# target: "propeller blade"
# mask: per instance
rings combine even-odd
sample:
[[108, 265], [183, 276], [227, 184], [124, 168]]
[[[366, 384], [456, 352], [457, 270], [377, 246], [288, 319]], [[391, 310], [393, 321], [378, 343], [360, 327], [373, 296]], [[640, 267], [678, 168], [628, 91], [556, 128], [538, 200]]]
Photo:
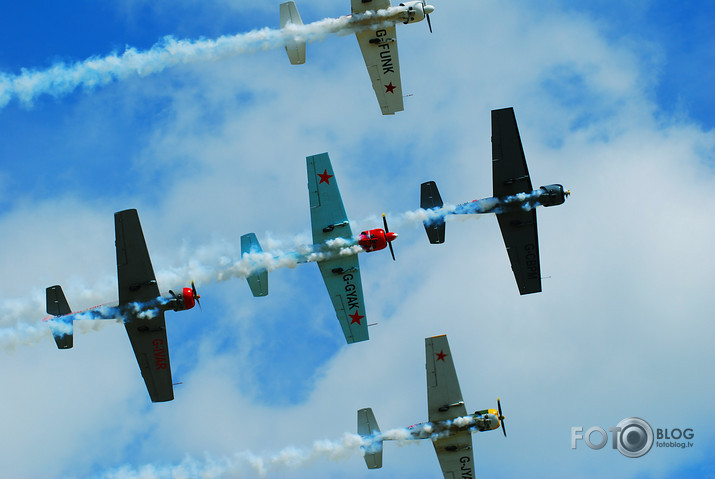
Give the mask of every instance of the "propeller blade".
[[[385, 233], [389, 233], [389, 230], [387, 222], [385, 213], [382, 214], [382, 215]], [[396, 261], [393, 247], [391, 242], [389, 241], [388, 241], [387, 245], [388, 244], [392, 257], [393, 261]]]
[[195, 300], [199, 307], [202, 312], [202, 308], [199, 299], [200, 299], [200, 295], [198, 295], [195, 285], [194, 281], [192, 279], [191, 284], [193, 298]]
[[504, 421], [505, 417], [503, 416], [500, 401], [498, 397], [497, 401], [499, 417], [498, 419], [499, 419], [504, 436], [507, 437]]
[[[425, 18], [426, 18], [430, 33], [432, 33], [432, 30], [430, 18], [428, 13], [425, 13]], [[426, 0], [423, 0], [423, 12], [427, 5], [426, 2]]]

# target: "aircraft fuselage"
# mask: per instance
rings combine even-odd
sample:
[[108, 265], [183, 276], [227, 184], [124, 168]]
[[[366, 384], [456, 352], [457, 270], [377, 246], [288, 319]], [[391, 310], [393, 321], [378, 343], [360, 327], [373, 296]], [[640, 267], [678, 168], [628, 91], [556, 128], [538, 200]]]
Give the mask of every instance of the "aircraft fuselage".
[[106, 320], [121, 319], [128, 321], [134, 318], [149, 319], [155, 316], [160, 312], [171, 310], [180, 311], [193, 308], [195, 305], [195, 299], [192, 293], [192, 289], [187, 287], [183, 289], [181, 294], [175, 296], [172, 292], [169, 296], [161, 296], [152, 300], [144, 302], [135, 302], [119, 305], [116, 303], [110, 303], [93, 307], [83, 310], [60, 316], [47, 316], [44, 321], [55, 319], [68, 320], [80, 320], [84, 319], [99, 320]]
[[371, 10], [361, 13], [347, 16], [350, 25], [357, 27], [368, 27], [374, 25], [402, 23], [415, 23], [424, 20], [426, 16], [434, 11], [434, 7], [430, 5], [423, 5], [421, 1], [411, 1], [399, 5], [376, 11]]
[[565, 199], [570, 193], [564, 190], [562, 185], [555, 184], [541, 187], [529, 193], [521, 193], [504, 197], [492, 197], [475, 200], [470, 202], [457, 205], [449, 214], [480, 214], [493, 213], [497, 214], [520, 210], [528, 211], [539, 206], [554, 206], [564, 203]]
[[497, 410], [489, 409], [474, 414], [444, 421], [419, 423], [408, 428], [411, 435], [410, 439], [418, 440], [423, 439], [435, 439], [452, 435], [461, 431], [479, 432], [497, 429], [500, 425]]

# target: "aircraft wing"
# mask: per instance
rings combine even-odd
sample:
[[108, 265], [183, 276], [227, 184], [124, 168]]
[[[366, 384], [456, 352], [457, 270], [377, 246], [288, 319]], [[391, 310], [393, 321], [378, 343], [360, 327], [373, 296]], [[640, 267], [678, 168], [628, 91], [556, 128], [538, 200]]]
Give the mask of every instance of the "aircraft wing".
[[347, 342], [351, 343], [364, 341], [369, 339], [363, 294], [357, 254], [324, 261], [318, 262], [319, 267]]
[[496, 215], [514, 274], [521, 295], [542, 292], [536, 217], [536, 210], [518, 212], [511, 212]]
[[428, 400], [428, 413], [429, 421], [433, 422], [446, 420], [467, 415], [449, 346], [446, 335], [426, 338], [426, 365]]
[[132, 209], [115, 213], [115, 224], [119, 296], [119, 308], [125, 308], [130, 317], [125, 319], [124, 323], [149, 394], [153, 402], [169, 401], [174, 399], [164, 314], [159, 308], [142, 308], [139, 304], [135, 309], [130, 303], [145, 303], [156, 299], [160, 295], [143, 234], [137, 211]]
[[467, 431], [461, 431], [451, 436], [434, 440], [433, 444], [445, 479], [474, 478], [474, 464], [472, 446], [472, 439], [471, 432]]
[[[306, 157], [313, 241], [316, 246], [330, 240], [341, 238], [352, 240], [352, 233], [329, 157], [327, 153]], [[349, 255], [318, 262], [319, 267], [347, 341], [351, 343], [369, 339], [367, 329], [364, 301], [357, 255]]]
[[[355, 33], [357, 38], [369, 76], [383, 115], [391, 115], [396, 112], [404, 110], [395, 24], [376, 29], [367, 29]], [[354, 14], [362, 13], [368, 10], [375, 10], [384, 9], [390, 6], [389, 0], [374, 0], [364, 3], [360, 0], [352, 0], [352, 10]]]
[[[446, 420], [466, 416], [467, 412], [463, 400], [453, 360], [446, 335], [425, 338], [429, 421], [433, 422]], [[470, 431], [462, 431], [453, 435], [432, 441], [441, 466], [445, 479], [456, 479], [464, 477], [474, 477], [473, 472], [472, 440]]]
[[159, 402], [170, 401], [174, 399], [172, 379], [164, 315], [163, 311], [156, 309], [155, 316], [150, 319], [140, 319], [136, 316], [124, 323], [144, 380], [152, 402]]
[[322, 244], [329, 240], [340, 238], [352, 239], [352, 233], [329, 157], [326, 153], [306, 157], [311, 219], [313, 244]]
[[[523, 193], [529, 193], [533, 190], [513, 108], [492, 111], [493, 182], [494, 196], [501, 197]], [[519, 290], [521, 295], [541, 292], [541, 282], [536, 215], [536, 210], [496, 214]]]
[[500, 197], [521, 193], [528, 193], [532, 192], [532, 186], [513, 108], [507, 108], [498, 110], [492, 110], [492, 134], [493, 197]]
[[353, 14], [358, 14], [370, 10], [376, 11], [382, 9], [388, 9], [391, 5], [389, 0], [351, 0], [351, 10]]
[[136, 210], [132, 209], [115, 213], [115, 224], [119, 295], [119, 306], [134, 302], [145, 302], [153, 300], [160, 296], [153, 269], [150, 259], [138, 215]]

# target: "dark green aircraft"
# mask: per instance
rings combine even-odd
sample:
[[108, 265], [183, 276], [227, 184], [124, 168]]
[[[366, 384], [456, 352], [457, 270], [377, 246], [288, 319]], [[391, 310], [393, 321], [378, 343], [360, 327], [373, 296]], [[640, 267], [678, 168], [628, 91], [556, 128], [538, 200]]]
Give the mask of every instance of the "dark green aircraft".
[[451, 207], [445, 207], [435, 182], [429, 181], [421, 184], [421, 209], [430, 210], [431, 217], [423, 223], [430, 243], [439, 244], [445, 242], [445, 216], [451, 214], [475, 214], [494, 213], [497, 218], [520, 293], [521, 295], [542, 292], [537, 228], [536, 207], [561, 205], [570, 194], [559, 184], [546, 185], [534, 191], [530, 178], [513, 108], [492, 110], [492, 137], [493, 197], [481, 199]]
[[133, 209], [115, 213], [116, 248], [119, 302], [112, 305], [103, 305], [72, 313], [61, 287], [57, 285], [46, 288], [47, 313], [51, 315], [46, 319], [59, 349], [69, 349], [73, 347], [73, 321], [77, 319], [122, 319], [124, 324], [152, 402], [173, 401], [173, 388], [164, 312], [168, 310], [180, 311], [193, 308], [200, 298], [192, 281], [191, 287], [185, 287], [179, 295], [169, 290], [169, 296], [161, 296], [157, 284], [137, 212]]

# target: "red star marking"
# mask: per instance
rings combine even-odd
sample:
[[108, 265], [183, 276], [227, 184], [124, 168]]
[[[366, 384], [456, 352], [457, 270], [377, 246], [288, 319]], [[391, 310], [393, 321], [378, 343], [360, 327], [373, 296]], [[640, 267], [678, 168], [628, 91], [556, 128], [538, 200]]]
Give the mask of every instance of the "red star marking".
[[394, 91], [396, 87], [392, 85], [392, 82], [390, 82], [389, 85], [385, 85], [386, 91], [386, 93], [394, 93]]
[[436, 354], [437, 356], [437, 360], [445, 361], [444, 357], [445, 358], [447, 354], [444, 353], [442, 349], [440, 352]]
[[328, 184], [329, 186], [329, 179], [333, 177], [335, 175], [330, 175], [327, 173], [327, 169], [325, 169], [323, 174], [318, 174], [318, 175], [321, 179], [319, 183], [319, 184], [324, 182]]
[[365, 317], [361, 315], [360, 315], [358, 311], [355, 311], [355, 313], [351, 315], [348, 316], [353, 319], [352, 320], [350, 324], [358, 323], [356, 324], [361, 325], [361, 321], [360, 320]]

